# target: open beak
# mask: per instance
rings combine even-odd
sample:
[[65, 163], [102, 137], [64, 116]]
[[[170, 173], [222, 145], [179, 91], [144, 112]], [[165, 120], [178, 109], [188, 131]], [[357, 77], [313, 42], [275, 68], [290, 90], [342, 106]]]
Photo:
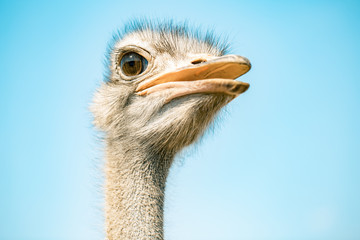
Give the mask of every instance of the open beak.
[[248, 72], [251, 67], [249, 60], [243, 57], [235, 55], [227, 55], [181, 68], [175, 70], [144, 81], [139, 84], [135, 93], [141, 96], [164, 90], [171, 90], [167, 100], [167, 102], [175, 98], [191, 94], [200, 93], [221, 93], [236, 97], [247, 90], [249, 88], [249, 84], [241, 81], [235, 81], [235, 79]]

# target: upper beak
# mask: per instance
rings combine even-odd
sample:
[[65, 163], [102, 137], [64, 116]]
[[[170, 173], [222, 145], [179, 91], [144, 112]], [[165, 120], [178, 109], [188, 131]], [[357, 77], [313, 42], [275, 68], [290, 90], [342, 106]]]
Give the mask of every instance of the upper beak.
[[235, 55], [227, 55], [208, 60], [202, 60], [203, 62], [176, 69], [175, 71], [169, 72], [144, 81], [139, 84], [136, 89], [136, 93], [139, 95], [145, 95], [162, 90], [168, 89], [172, 89], [168, 101], [174, 98], [195, 93], [223, 93], [235, 97], [244, 92], [249, 88], [249, 84], [234, 80], [249, 71], [251, 67], [249, 60], [243, 57]]

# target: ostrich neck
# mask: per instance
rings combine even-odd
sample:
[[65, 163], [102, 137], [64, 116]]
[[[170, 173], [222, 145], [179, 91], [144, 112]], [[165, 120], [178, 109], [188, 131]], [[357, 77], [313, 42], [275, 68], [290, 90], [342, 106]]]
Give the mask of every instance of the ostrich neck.
[[156, 154], [145, 153], [144, 146], [114, 141], [108, 141], [107, 148], [105, 172], [106, 177], [105, 188], [105, 192], [106, 232], [108, 240], [146, 240], [150, 239], [155, 240], [163, 240], [163, 213], [164, 195], [166, 179], [173, 157], [165, 159]]

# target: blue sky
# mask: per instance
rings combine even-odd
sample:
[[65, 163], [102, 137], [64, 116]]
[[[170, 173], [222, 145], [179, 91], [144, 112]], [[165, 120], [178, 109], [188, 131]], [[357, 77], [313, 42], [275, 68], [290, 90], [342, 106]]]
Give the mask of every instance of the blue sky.
[[200, 144], [184, 153], [172, 170], [168, 183], [165, 216], [165, 234], [167, 239], [209, 240], [222, 239], [227, 240], [338, 239], [351, 240], [360, 239], [360, 72], [360, 5], [355, 1], [200, 1], [169, 2], [161, 1], [0, 1], [0, 110], [0, 162], [0, 239], [11, 240], [103, 239], [101, 205], [101, 175], [97, 167], [101, 161], [101, 146], [97, 142], [96, 133], [91, 126], [91, 116], [87, 109], [93, 93], [102, 79], [104, 54], [111, 33], [132, 17], [145, 16], [186, 20], [197, 25], [213, 28], [217, 34], [227, 35], [232, 46], [232, 53], [245, 56], [251, 60], [253, 69], [241, 79], [251, 83], [250, 89], [231, 103], [216, 124], [216, 130], [207, 134]]

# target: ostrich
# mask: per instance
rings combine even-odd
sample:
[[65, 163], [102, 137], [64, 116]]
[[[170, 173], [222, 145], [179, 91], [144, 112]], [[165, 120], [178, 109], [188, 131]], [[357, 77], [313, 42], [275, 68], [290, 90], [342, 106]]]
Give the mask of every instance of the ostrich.
[[174, 158], [182, 149], [199, 139], [221, 108], [249, 88], [249, 84], [234, 80], [250, 70], [251, 64], [246, 58], [235, 55], [225, 55], [227, 47], [209, 32], [204, 34], [197, 30], [191, 30], [184, 24], [176, 24], [172, 22], [135, 20], [129, 23], [123, 32], [115, 37], [108, 54], [108, 73], [105, 80], [96, 92], [90, 108], [94, 116], [94, 125], [104, 133], [105, 149], [105, 214], [106, 237], [109, 240], [158, 240], [163, 239], [163, 213], [164, 195], [166, 179]]

